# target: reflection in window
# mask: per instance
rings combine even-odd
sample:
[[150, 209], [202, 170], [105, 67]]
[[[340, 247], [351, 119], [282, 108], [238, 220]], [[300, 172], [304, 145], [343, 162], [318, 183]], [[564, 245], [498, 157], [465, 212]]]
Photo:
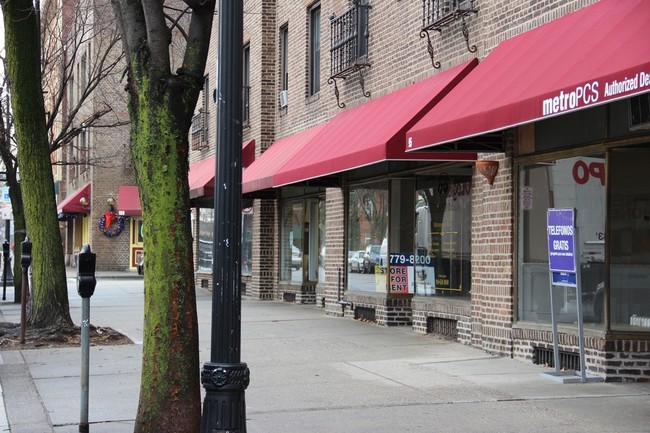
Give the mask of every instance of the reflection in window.
[[443, 174], [435, 176], [421, 176], [417, 178], [417, 187], [415, 213], [416, 219], [415, 237], [416, 241], [415, 262], [415, 294], [419, 296], [469, 296], [471, 281], [471, 173], [468, 168], [468, 173], [455, 175]]
[[252, 259], [253, 237], [253, 207], [249, 208], [242, 209], [242, 233], [241, 252], [242, 256], [241, 269], [241, 274], [248, 276], [252, 275]]
[[287, 202], [282, 205], [280, 252], [280, 277], [281, 281], [298, 283], [302, 283], [303, 255], [303, 240], [304, 208], [302, 200], [301, 202]]
[[214, 210], [210, 208], [199, 208], [199, 225], [198, 248], [198, 261], [197, 266], [199, 271], [212, 273], [213, 263], [213, 250], [214, 228]]
[[[602, 323], [604, 310], [605, 244], [606, 191], [605, 180], [605, 159], [603, 155], [568, 158], [525, 166], [520, 170], [519, 195], [519, 271], [518, 275], [519, 297], [519, 320], [550, 323], [551, 317], [546, 215], [548, 208], [575, 208], [578, 231], [577, 245], [582, 284], [583, 317], [585, 323]], [[577, 298], [575, 288], [559, 287], [554, 288], [559, 322], [572, 322], [577, 321]]]
[[348, 204], [348, 225], [347, 230], [348, 246], [348, 289], [358, 291], [380, 292], [385, 293], [387, 289], [385, 271], [388, 265], [388, 225], [389, 205], [388, 182], [380, 182], [372, 184], [350, 188]]
[[610, 315], [612, 328], [650, 332], [650, 183], [646, 172], [650, 159], [650, 150], [614, 150], [608, 163], [611, 171], [610, 182], [610, 197], [608, 246], [610, 261], [609, 267], [610, 271]]

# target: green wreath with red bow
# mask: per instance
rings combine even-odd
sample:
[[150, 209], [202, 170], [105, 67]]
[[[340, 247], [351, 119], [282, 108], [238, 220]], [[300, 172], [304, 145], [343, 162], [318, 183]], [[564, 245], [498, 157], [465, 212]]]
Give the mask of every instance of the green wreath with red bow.
[[103, 233], [108, 237], [114, 237], [120, 235], [124, 229], [125, 221], [124, 217], [119, 215], [112, 211], [107, 211], [99, 218], [99, 230]]

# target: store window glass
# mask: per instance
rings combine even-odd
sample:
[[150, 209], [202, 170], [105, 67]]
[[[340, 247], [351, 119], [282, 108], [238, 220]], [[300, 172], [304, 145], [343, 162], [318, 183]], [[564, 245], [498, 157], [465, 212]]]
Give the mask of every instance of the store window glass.
[[324, 284], [325, 282], [325, 273], [326, 245], [325, 241], [326, 239], [326, 201], [323, 199], [319, 200], [318, 207], [318, 246], [319, 250], [318, 263], [318, 282]]
[[198, 248], [198, 260], [197, 267], [198, 271], [211, 273], [213, 265], [213, 250], [214, 228], [214, 210], [210, 208], [199, 208], [199, 225]]
[[377, 292], [386, 293], [387, 288], [386, 271], [388, 264], [388, 230], [389, 204], [388, 181], [351, 187], [349, 194], [347, 232], [348, 244], [348, 289], [354, 291]]
[[302, 201], [299, 202], [287, 202], [282, 204], [281, 229], [280, 256], [280, 279], [284, 282], [302, 283], [303, 277], [303, 242], [304, 220], [304, 205]]
[[419, 176], [417, 182], [415, 213], [416, 224], [415, 229], [415, 295], [423, 296], [469, 297], [471, 286], [471, 198], [472, 175], [471, 168], [460, 168], [452, 172], [435, 175]]
[[[546, 323], [551, 321], [550, 291], [546, 221], [547, 208], [575, 208], [578, 233], [576, 240], [582, 291], [583, 318], [585, 323], [594, 326], [604, 323], [606, 187], [605, 155], [590, 155], [546, 161], [521, 167], [519, 174], [519, 237], [518, 306], [519, 320]], [[577, 319], [577, 296], [575, 287], [555, 286], [556, 311], [558, 315], [558, 322], [574, 323]]]
[[241, 252], [242, 256], [241, 263], [241, 275], [248, 276], [252, 275], [252, 259], [253, 237], [253, 207], [242, 209], [242, 231]]
[[608, 245], [610, 261], [609, 266], [610, 311], [611, 327], [619, 330], [650, 331], [650, 181], [646, 172], [650, 159], [650, 150], [628, 149], [611, 151], [609, 163], [611, 172], [610, 181], [610, 200]]

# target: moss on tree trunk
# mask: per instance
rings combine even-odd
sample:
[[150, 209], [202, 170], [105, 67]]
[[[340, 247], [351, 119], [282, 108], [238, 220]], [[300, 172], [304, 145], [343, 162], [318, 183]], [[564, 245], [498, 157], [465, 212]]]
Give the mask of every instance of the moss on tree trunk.
[[18, 144], [18, 160], [20, 168], [22, 193], [27, 233], [32, 244], [32, 269], [34, 286], [31, 290], [29, 322], [32, 326], [40, 327], [73, 325], [69, 312], [68, 295], [62, 244], [57, 218], [53, 177], [52, 173], [41, 80], [40, 55], [36, 14], [31, 0], [2, 0], [1, 4], [4, 18], [7, 65], [12, 91], [12, 107]]

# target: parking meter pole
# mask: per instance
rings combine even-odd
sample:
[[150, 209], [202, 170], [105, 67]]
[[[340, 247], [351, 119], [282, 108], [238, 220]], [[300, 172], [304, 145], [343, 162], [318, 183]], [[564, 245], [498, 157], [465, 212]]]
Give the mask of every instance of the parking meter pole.
[[8, 268], [9, 256], [9, 243], [6, 239], [2, 245], [3, 249], [3, 292], [2, 301], [6, 300], [7, 273]]
[[84, 244], [81, 251], [77, 257], [77, 290], [82, 299], [81, 347], [82, 351], [81, 368], [81, 398], [79, 432], [82, 433], [89, 433], [89, 358], [90, 330], [90, 298], [94, 293], [96, 284], [95, 273], [96, 255], [92, 253], [88, 244]]
[[214, 206], [215, 211], [214, 226], [214, 244], [211, 346], [210, 362], [205, 364], [201, 372], [201, 382], [206, 392], [204, 401], [200, 433], [228, 432], [233, 433], [246, 433], [246, 415], [245, 392], [249, 382], [249, 368], [240, 360], [241, 334], [241, 188], [242, 87], [243, 1], [220, 0], [219, 5], [219, 46], [217, 130], [217, 143], [215, 171]]
[[82, 298], [82, 312], [81, 335], [81, 400], [79, 433], [85, 433], [89, 432], [89, 419], [88, 415], [89, 411], [89, 348], [90, 338], [89, 334], [90, 320], [90, 298]]
[[21, 262], [22, 272], [21, 314], [20, 339], [21, 344], [25, 343], [26, 313], [26, 304], [29, 291], [28, 272], [29, 267], [31, 264], [31, 255], [32, 245], [27, 236], [21, 244]]

